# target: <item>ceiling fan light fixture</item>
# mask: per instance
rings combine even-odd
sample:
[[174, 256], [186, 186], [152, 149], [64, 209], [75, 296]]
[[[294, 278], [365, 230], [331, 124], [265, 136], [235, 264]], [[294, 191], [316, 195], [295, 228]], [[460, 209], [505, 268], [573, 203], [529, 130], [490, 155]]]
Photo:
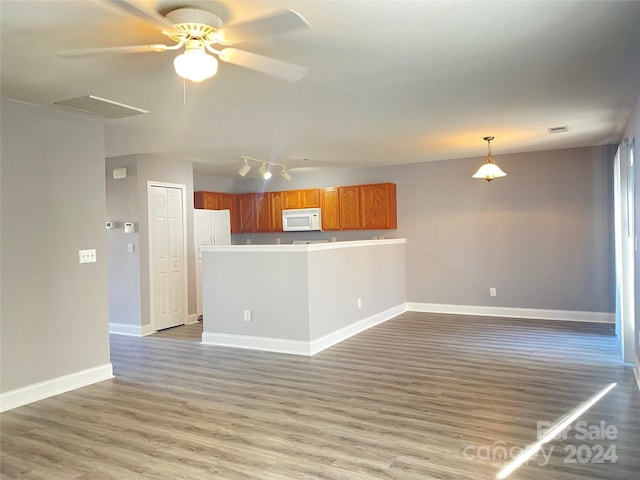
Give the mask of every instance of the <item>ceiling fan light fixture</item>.
[[188, 44], [185, 52], [177, 56], [174, 60], [174, 67], [177, 74], [184, 78], [195, 82], [199, 82], [212, 77], [217, 73], [218, 67], [218, 60], [214, 57], [206, 53], [202, 45], [191, 49]]
[[487, 159], [486, 163], [482, 165], [474, 175], [472, 175], [472, 178], [484, 179], [488, 182], [490, 182], [496, 178], [503, 177], [507, 175], [493, 160], [491, 146], [491, 141], [495, 138], [492, 136], [482, 138], [488, 143], [488, 150]]

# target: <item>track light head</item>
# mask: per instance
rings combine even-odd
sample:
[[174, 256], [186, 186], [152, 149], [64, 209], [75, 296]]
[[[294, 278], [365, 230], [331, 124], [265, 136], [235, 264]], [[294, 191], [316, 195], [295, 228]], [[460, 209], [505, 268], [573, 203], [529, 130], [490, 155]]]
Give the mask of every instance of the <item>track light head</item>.
[[267, 169], [266, 164], [267, 163], [263, 163], [259, 169], [259, 171], [262, 175], [265, 180], [267, 180], [271, 178], [272, 177], [272, 173]]
[[245, 177], [251, 169], [252, 168], [248, 163], [247, 159], [245, 157], [244, 162], [244, 163], [239, 170], [238, 173], [240, 176]]
[[287, 173], [286, 167], [283, 167], [280, 175], [281, 175], [284, 180], [288, 182], [289, 182], [293, 179], [292, 178], [288, 172]]

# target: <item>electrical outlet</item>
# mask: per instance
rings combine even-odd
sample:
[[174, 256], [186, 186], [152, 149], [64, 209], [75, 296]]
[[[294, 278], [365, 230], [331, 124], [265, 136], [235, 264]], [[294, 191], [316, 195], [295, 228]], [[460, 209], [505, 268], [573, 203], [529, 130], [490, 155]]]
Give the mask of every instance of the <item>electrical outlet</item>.
[[496, 287], [490, 287], [490, 296], [494, 297], [498, 295], [497, 294]]
[[358, 298], [357, 301], [357, 308], [360, 309], [362, 308], [362, 302], [361, 298]]
[[252, 321], [251, 315], [251, 311], [249, 310], [244, 310], [243, 317], [244, 321], [248, 322]]

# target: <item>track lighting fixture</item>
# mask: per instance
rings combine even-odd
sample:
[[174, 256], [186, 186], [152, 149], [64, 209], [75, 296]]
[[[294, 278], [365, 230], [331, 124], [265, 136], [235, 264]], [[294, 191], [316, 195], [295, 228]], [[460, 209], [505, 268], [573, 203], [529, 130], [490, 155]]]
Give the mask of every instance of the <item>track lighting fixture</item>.
[[244, 178], [252, 168], [250, 162], [260, 163], [261, 164], [258, 171], [263, 177], [266, 180], [270, 179], [273, 175], [271, 171], [271, 167], [280, 167], [281, 169], [280, 175], [284, 180], [288, 182], [292, 180], [292, 178], [287, 169], [287, 165], [262, 160], [258, 160], [250, 157], [240, 157], [245, 162], [238, 171], [238, 174]]
[[291, 181], [292, 178], [288, 172], [287, 173], [286, 167], [283, 167], [280, 175], [282, 176], [284, 180], [288, 182]]
[[239, 170], [238, 173], [240, 176], [245, 177], [251, 169], [252, 168], [248, 163], [248, 161], [245, 157], [244, 162], [244, 163]]
[[478, 170], [472, 177], [475, 178], [485, 179], [488, 182], [490, 182], [496, 178], [503, 177], [507, 175], [493, 160], [491, 146], [491, 141], [495, 138], [492, 136], [482, 138], [488, 143], [488, 152], [487, 159], [486, 163], [481, 166]]
[[261, 168], [260, 166], [259, 171], [262, 175], [265, 180], [267, 180], [271, 178], [272, 177], [272, 173], [267, 169], [266, 164], [267, 163], [262, 163]]

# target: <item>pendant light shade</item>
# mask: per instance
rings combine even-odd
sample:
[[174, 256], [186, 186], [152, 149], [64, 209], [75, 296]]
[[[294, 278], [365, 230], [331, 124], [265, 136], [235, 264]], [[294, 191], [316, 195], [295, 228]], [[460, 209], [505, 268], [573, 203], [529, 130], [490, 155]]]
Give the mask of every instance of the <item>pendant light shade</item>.
[[507, 175], [493, 160], [491, 146], [491, 142], [495, 137], [490, 136], [482, 138], [488, 143], [488, 152], [487, 159], [486, 163], [481, 166], [478, 170], [472, 177], [475, 178], [484, 179], [488, 182], [490, 182], [496, 178], [503, 177]]
[[217, 73], [218, 66], [218, 62], [216, 58], [206, 53], [203, 46], [199, 45], [187, 45], [185, 52], [177, 56], [174, 60], [174, 67], [177, 74], [184, 78], [195, 82], [199, 82], [212, 77]]

